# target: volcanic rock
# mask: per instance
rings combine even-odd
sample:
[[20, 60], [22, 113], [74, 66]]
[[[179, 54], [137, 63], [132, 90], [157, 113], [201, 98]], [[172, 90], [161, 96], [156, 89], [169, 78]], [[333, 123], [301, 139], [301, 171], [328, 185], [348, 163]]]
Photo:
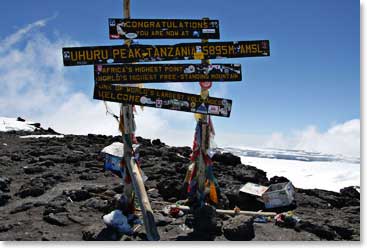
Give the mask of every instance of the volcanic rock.
[[162, 142], [161, 141], [160, 139], [154, 139], [153, 141], [152, 139], [152, 143], [151, 141], [152, 145], [157, 146], [162, 146], [166, 145]]
[[11, 224], [0, 224], [0, 232], [6, 232], [13, 228], [14, 226]]
[[88, 191], [84, 190], [73, 190], [69, 191], [65, 191], [64, 194], [69, 197], [71, 198], [71, 200], [79, 202], [79, 201], [83, 201], [88, 199], [91, 198], [91, 194]]
[[81, 206], [88, 208], [95, 209], [102, 212], [108, 212], [109, 209], [111, 209], [110, 203], [106, 200], [104, 200], [100, 198], [91, 198], [87, 200], [86, 200], [84, 204]]
[[0, 206], [2, 206], [6, 204], [9, 200], [10, 198], [11, 200], [11, 196], [8, 194], [6, 194], [0, 190]]
[[341, 195], [346, 197], [360, 199], [360, 194], [354, 187], [350, 186], [351, 187], [346, 187], [340, 190]]
[[207, 205], [206, 205], [202, 207], [198, 207], [194, 209], [193, 214], [194, 217], [192, 225], [195, 233], [199, 235], [207, 236], [208, 239], [213, 236], [215, 237], [216, 231], [217, 222], [216, 217], [216, 211], [214, 207]]
[[234, 155], [230, 153], [225, 152], [223, 153], [216, 153], [212, 158], [213, 161], [216, 161], [226, 165], [234, 166], [238, 164], [241, 164], [241, 160], [240, 157]]
[[9, 186], [11, 182], [11, 179], [6, 177], [1, 176], [0, 179], [0, 190], [4, 192], [9, 192]]
[[[24, 132], [0, 133], [0, 144], [8, 144], [0, 147], [0, 205], [0, 231], [0, 240], [101, 240], [144, 240], [147, 236], [142, 232], [138, 235], [122, 237], [111, 228], [107, 228], [101, 219], [101, 215], [116, 209], [118, 205], [114, 199], [114, 195], [123, 193], [124, 188], [120, 178], [116, 177], [109, 171], [102, 171], [104, 158], [99, 154], [103, 148], [115, 141], [121, 141], [121, 136], [88, 135], [66, 135], [62, 138], [32, 139], [20, 139], [18, 135], [45, 134], [46, 130], [39, 130], [34, 133]], [[170, 147], [158, 140], [152, 141], [138, 137], [141, 168], [148, 177], [145, 185], [151, 204], [160, 235], [162, 240], [218, 240], [239, 239], [236, 233], [242, 230], [243, 221], [236, 223], [232, 219], [244, 217], [237, 216], [219, 215], [217, 219], [215, 213], [211, 207], [201, 211], [196, 208], [194, 212], [174, 219], [162, 215], [162, 209], [178, 200], [188, 190], [183, 185], [187, 169], [190, 164], [191, 147]], [[254, 224], [255, 240], [360, 240], [360, 194], [352, 187], [347, 187], [339, 193], [322, 190], [296, 189], [296, 205], [293, 214], [299, 221], [296, 225], [287, 228], [274, 225], [272, 222]], [[264, 185], [285, 181], [287, 179], [279, 175], [268, 180], [265, 172], [254, 167], [241, 164], [241, 159], [229, 153], [217, 153], [213, 159], [213, 172], [218, 182], [217, 194], [219, 202], [216, 208], [231, 209], [237, 206], [242, 210], [266, 210], [262, 201], [253, 196], [238, 191], [247, 181]], [[22, 168], [27, 166], [31, 168], [45, 168], [40, 174], [25, 174]], [[242, 235], [240, 239], [252, 239], [250, 226], [247, 237]], [[276, 209], [281, 212], [286, 210]]]
[[60, 213], [56, 214], [52, 213], [49, 214], [44, 216], [43, 219], [45, 221], [49, 223], [50, 224], [60, 226], [66, 226], [70, 224], [70, 222], [66, 214]]
[[21, 204], [22, 205], [15, 207], [12, 211], [11, 209], [10, 213], [13, 214], [25, 211], [30, 209], [35, 206], [34, 205], [32, 202], [28, 202]]
[[22, 185], [19, 191], [16, 195], [18, 195], [22, 198], [29, 197], [27, 196], [31, 196], [35, 197], [43, 194], [44, 193], [47, 186], [47, 182], [45, 179], [41, 178], [34, 178], [29, 182]]
[[32, 174], [41, 173], [45, 171], [45, 168], [41, 166], [24, 166], [23, 169], [24, 173], [27, 174]]
[[253, 217], [252, 217], [240, 215], [232, 218], [228, 220], [223, 223], [223, 233], [225, 237], [229, 240], [236, 241], [247, 241], [252, 240], [255, 236], [253, 224]]

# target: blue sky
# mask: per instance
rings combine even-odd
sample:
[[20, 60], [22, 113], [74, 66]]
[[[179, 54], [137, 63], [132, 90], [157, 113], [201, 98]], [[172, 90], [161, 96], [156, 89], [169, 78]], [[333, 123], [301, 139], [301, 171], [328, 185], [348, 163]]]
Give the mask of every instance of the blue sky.
[[[242, 82], [214, 83], [212, 91], [214, 96], [233, 99], [233, 110], [230, 118], [213, 118], [218, 133], [226, 132], [256, 135], [264, 135], [278, 133], [284, 134], [305, 129], [310, 126], [315, 127], [319, 133], [326, 132], [336, 125], [360, 118], [360, 49], [359, 36], [360, 2], [353, 0], [311, 0], [305, 1], [283, 0], [279, 1], [269, 0], [248, 1], [190, 0], [181, 1], [165, 0], [131, 0], [131, 14], [133, 18], [180, 18], [193, 19], [208, 17], [220, 20], [221, 41], [270, 39], [271, 57], [216, 60], [211, 62], [242, 63], [244, 77]], [[120, 43], [108, 39], [107, 19], [111, 17], [122, 17], [122, 0], [112, 0], [98, 1], [90, 0], [68, 1], [25, 0], [2, 2], [2, 13], [0, 25], [0, 41], [29, 24], [45, 18], [52, 18], [35, 33], [41, 35], [51, 43], [61, 39], [76, 42], [84, 46], [111, 45]], [[92, 67], [61, 68], [65, 77], [70, 82], [68, 91], [80, 92], [92, 98], [92, 88], [93, 82]], [[158, 43], [171, 44], [195, 40], [140, 40], [142, 44]], [[14, 49], [24, 50], [32, 36], [28, 35], [14, 45]], [[199, 92], [199, 86], [195, 83], [190, 85], [173, 86], [173, 88], [195, 92]], [[193, 121], [177, 121], [176, 128], [193, 129]], [[170, 85], [147, 84], [146, 87], [159, 87], [172, 88]], [[181, 113], [185, 118], [191, 114]]]

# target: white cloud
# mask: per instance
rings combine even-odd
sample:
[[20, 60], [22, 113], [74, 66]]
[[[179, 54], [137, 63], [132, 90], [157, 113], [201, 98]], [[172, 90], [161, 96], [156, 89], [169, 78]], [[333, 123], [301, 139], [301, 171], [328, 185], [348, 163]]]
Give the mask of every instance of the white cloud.
[[354, 119], [341, 124], [335, 125], [323, 133], [318, 131], [316, 127], [312, 126], [303, 131], [296, 134], [295, 137], [296, 142], [295, 144], [295, 148], [310, 151], [317, 151], [327, 153], [337, 154], [341, 154], [353, 156], [360, 156], [360, 119]]
[[[92, 96], [75, 90], [74, 84], [82, 83], [73, 79], [72, 68], [65, 68], [62, 63], [61, 48], [67, 46], [79, 46], [78, 42], [59, 36], [52, 40], [36, 30], [38, 28], [47, 24], [48, 18], [30, 24], [0, 41], [0, 84], [2, 91], [0, 91], [0, 116], [14, 117], [19, 116], [41, 122], [45, 127], [49, 126], [60, 132], [78, 134], [97, 133], [115, 135], [119, 134], [117, 122], [110, 116], [106, 114], [103, 102], [94, 100]], [[318, 131], [316, 127], [311, 126], [303, 130], [295, 131], [289, 134], [277, 133], [269, 134], [244, 134], [218, 131], [216, 138], [217, 144], [221, 146], [238, 146], [271, 147], [293, 149], [300, 149], [330, 153], [337, 153], [355, 156], [359, 156], [360, 132], [360, 120], [353, 120], [335, 125], [325, 132]], [[148, 138], [158, 138], [170, 145], [192, 145], [195, 125], [193, 114], [173, 111], [145, 108], [143, 112], [137, 106], [138, 112], [136, 116], [137, 128], [136, 134]], [[162, 84], [161, 88], [194, 93], [200, 90], [199, 85], [194, 83], [175, 83], [173, 84]], [[227, 85], [218, 84], [220, 86], [215, 85], [211, 91], [211, 96], [227, 95]], [[119, 105], [110, 103], [108, 104], [115, 114], [119, 114]], [[24, 46], [18, 46], [17, 43], [26, 37]], [[146, 83], [146, 87], [153, 87]]]
[[39, 20], [27, 25], [24, 27], [16, 31], [16, 32], [2, 40], [0, 44], [0, 53], [5, 51], [9, 49], [12, 46], [21, 40], [28, 34], [35, 29], [45, 26], [47, 22], [55, 18], [56, 18], [56, 14], [51, 17]]
[[353, 119], [340, 124], [336, 124], [332, 126], [324, 132], [320, 132], [315, 126], [309, 126], [301, 130], [296, 130], [288, 133], [274, 132], [270, 134], [257, 134], [235, 133], [221, 133], [217, 135], [217, 143], [222, 146], [239, 147], [266, 148], [289, 149], [301, 150], [331, 154], [338, 154], [355, 157], [360, 157], [360, 119]]

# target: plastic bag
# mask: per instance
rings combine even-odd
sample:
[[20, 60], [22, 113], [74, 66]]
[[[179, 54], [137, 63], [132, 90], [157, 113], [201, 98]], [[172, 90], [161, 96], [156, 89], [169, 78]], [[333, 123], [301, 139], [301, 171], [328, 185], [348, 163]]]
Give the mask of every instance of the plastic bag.
[[114, 228], [120, 232], [129, 235], [131, 235], [133, 232], [130, 225], [128, 224], [128, 220], [124, 214], [119, 210], [114, 210], [108, 214], [103, 216], [103, 220], [106, 225]]

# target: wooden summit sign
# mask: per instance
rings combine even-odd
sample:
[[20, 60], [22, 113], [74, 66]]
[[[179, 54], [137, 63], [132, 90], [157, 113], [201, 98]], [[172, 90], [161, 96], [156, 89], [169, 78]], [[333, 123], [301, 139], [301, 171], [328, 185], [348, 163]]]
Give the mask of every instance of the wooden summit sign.
[[125, 45], [109, 46], [83, 47], [73, 47], [63, 48], [63, 61], [65, 66], [85, 65], [94, 64], [141, 62], [161, 61], [172, 60], [214, 59], [247, 57], [270, 56], [269, 41], [267, 40], [260, 40], [256, 41], [217, 42], [203, 43], [182, 43], [174, 45], [133, 45], [129, 46]]
[[111, 65], [94, 65], [94, 77], [96, 83], [126, 84], [137, 83], [173, 82], [185, 82], [208, 81], [242, 81], [241, 68], [241, 64], [212, 64], [208, 65], [200, 64], [120, 64], [113, 64]]
[[225, 117], [229, 117], [231, 112], [232, 100], [219, 98], [209, 97], [204, 99], [199, 95], [185, 93], [165, 90], [151, 89], [146, 88], [130, 87], [120, 85], [104, 84], [100, 84], [96, 83], [94, 90], [94, 99], [122, 103], [158, 108], [172, 110], [204, 114]]
[[109, 35], [110, 39], [164, 39], [168, 38], [173, 39], [193, 39], [197, 38], [202, 39], [219, 39], [219, 21], [206, 19], [197, 20], [177, 19], [125, 19], [109, 18]]

